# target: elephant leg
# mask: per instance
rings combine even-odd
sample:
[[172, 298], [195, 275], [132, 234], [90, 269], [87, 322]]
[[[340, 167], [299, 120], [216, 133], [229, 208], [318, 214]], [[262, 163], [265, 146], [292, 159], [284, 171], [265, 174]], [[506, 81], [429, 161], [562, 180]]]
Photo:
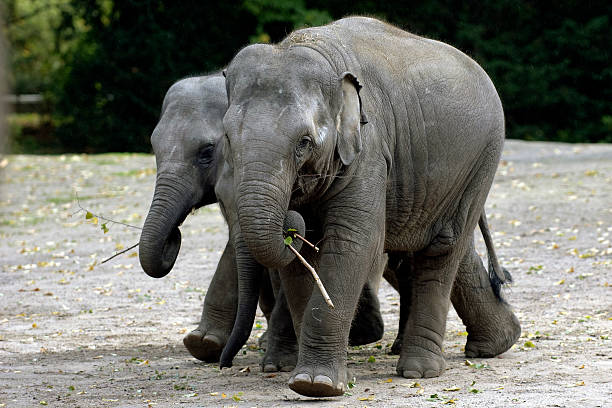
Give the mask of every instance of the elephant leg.
[[375, 262], [376, 254], [382, 253], [382, 238], [379, 246], [374, 243], [373, 248], [362, 247], [358, 249], [351, 248], [354, 244], [325, 241], [321, 246], [321, 253], [319, 275], [334, 304], [333, 309], [328, 306], [317, 288], [312, 293], [303, 314], [299, 339], [298, 363], [289, 382], [289, 387], [299, 394], [315, 397], [328, 397], [342, 395], [345, 391], [347, 380], [346, 351], [351, 323], [355, 314], [360, 295], [367, 280], [368, 272]]
[[454, 308], [466, 327], [468, 334], [467, 343], [465, 347], [465, 353], [467, 357], [492, 357], [507, 351], [519, 338], [521, 331], [520, 323], [506, 302], [495, 295], [489, 278], [489, 274], [475, 250], [473, 240], [460, 264], [458, 273], [451, 294], [451, 298]]
[[235, 261], [235, 253], [232, 245], [229, 241], [224, 250], [206, 294], [200, 323], [196, 329], [186, 335], [183, 340], [185, 346], [193, 357], [206, 362], [217, 362], [233, 328], [238, 302], [238, 286]]
[[268, 269], [265, 269], [262, 275], [262, 283], [260, 289], [259, 301], [258, 303], [267, 323], [267, 329], [259, 339], [258, 342], [259, 347], [265, 349], [267, 348], [267, 342], [272, 313], [275, 306], [275, 292], [271, 281], [272, 277]]
[[381, 273], [386, 266], [387, 258], [387, 254], [381, 254], [379, 259], [374, 265], [369, 278], [362, 291], [359, 300], [357, 311], [353, 319], [349, 335], [349, 346], [356, 346], [368, 344], [380, 340], [384, 333], [384, 322], [380, 310], [380, 304], [378, 298], [378, 290], [380, 285]]
[[276, 301], [274, 305], [269, 322], [267, 333], [267, 345], [266, 352], [261, 364], [263, 372], [289, 371], [294, 370], [297, 360], [298, 350], [297, 341], [291, 317], [284, 292], [281, 288], [277, 294]]
[[412, 259], [410, 285], [410, 291], [407, 287], [402, 287], [404, 281], [408, 279], [404, 276], [400, 277], [401, 303], [409, 304], [409, 311], [404, 328], [400, 358], [396, 368], [398, 375], [409, 378], [435, 377], [441, 375], [446, 366], [442, 350], [451, 291], [458, 268], [467, 246], [466, 239], [462, 239], [448, 249], [448, 252], [434, 255], [427, 250], [416, 253]]
[[400, 311], [398, 332], [391, 349], [391, 354], [399, 355], [401, 353], [404, 331], [409, 314], [412, 294], [412, 284], [413, 276], [412, 265], [413, 263], [410, 255], [399, 255], [395, 254], [390, 256], [390, 261], [385, 273], [388, 275], [393, 275], [394, 280], [392, 281], [395, 285], [394, 287], [398, 292], [400, 296]]

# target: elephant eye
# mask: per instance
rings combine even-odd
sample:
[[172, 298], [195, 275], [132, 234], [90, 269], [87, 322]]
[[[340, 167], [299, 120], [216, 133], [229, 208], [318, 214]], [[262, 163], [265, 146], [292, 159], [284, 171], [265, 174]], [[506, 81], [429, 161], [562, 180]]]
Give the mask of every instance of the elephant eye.
[[307, 135], [301, 138], [297, 146], [297, 150], [300, 151], [304, 151], [310, 147], [311, 147], [312, 141], [311, 137]]
[[209, 144], [203, 147], [199, 150], [197, 158], [198, 162], [202, 165], [208, 165], [212, 161], [214, 153], [214, 146]]

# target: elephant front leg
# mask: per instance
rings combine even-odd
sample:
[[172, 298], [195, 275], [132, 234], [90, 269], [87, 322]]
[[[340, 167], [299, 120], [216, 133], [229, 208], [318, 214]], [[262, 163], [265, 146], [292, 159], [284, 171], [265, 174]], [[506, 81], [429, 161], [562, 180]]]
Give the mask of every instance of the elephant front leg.
[[403, 333], [400, 357], [396, 369], [398, 375], [408, 378], [437, 377], [445, 370], [445, 363], [442, 348], [450, 299], [450, 294], [460, 261], [465, 250], [465, 246], [457, 244], [446, 254], [428, 257], [426, 252], [417, 253], [412, 259], [411, 271], [413, 275], [409, 278], [400, 276], [400, 282], [408, 278], [410, 282], [409, 288], [410, 293], [402, 295], [402, 302], [409, 299], [410, 303]]
[[355, 252], [354, 243], [350, 243], [327, 240], [321, 247], [320, 269], [319, 274], [335, 307], [331, 309], [325, 302], [319, 291], [315, 288], [312, 293], [303, 313], [299, 343], [299, 353], [297, 365], [289, 382], [290, 388], [299, 394], [315, 397], [328, 397], [342, 395], [345, 391], [347, 380], [346, 355], [349, 333], [361, 291], [378, 253], [382, 253], [382, 248], [375, 243], [370, 247], [361, 247]]
[[183, 340], [185, 346], [193, 357], [209, 363], [218, 362], [222, 351], [232, 330], [235, 318], [238, 300], [238, 287], [234, 248], [228, 241], [206, 294], [200, 323], [197, 328], [186, 335]]

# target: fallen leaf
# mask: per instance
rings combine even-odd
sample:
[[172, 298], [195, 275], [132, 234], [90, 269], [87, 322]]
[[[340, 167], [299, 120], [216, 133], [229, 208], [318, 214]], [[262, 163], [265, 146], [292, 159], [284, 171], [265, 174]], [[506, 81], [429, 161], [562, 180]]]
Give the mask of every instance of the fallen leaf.
[[361, 401], [370, 401], [374, 400], [374, 396], [372, 394], [371, 396], [365, 397], [359, 397], [358, 400]]
[[462, 388], [454, 386], [456, 387], [454, 387], [444, 388], [443, 391], [458, 391]]
[[568, 388], [581, 386], [585, 386], [585, 385], [584, 381], [580, 381], [574, 384], [571, 384], [567, 386]]

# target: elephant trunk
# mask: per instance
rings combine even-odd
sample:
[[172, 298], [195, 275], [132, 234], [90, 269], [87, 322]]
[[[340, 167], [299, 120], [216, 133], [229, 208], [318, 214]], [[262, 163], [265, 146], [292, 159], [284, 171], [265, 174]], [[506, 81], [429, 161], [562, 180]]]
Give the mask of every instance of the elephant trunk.
[[[296, 256], [285, 246], [284, 240], [288, 228], [296, 228], [300, 225], [290, 225], [294, 219], [288, 217], [288, 208], [291, 190], [291, 184], [286, 181], [276, 180], [277, 175], [271, 175], [272, 182], [245, 178], [238, 185], [238, 198], [237, 203], [240, 227], [245, 241], [256, 260], [263, 265], [269, 268], [282, 268], [289, 264]], [[301, 225], [305, 222], [298, 216]], [[280, 173], [280, 177], [287, 176]], [[261, 177], [260, 171], [257, 175]]]
[[[248, 339], [254, 321], [264, 265], [270, 268], [282, 268], [291, 262], [296, 256], [286, 246], [284, 240], [288, 229], [293, 228], [301, 235], [305, 236], [305, 223], [300, 214], [294, 211], [287, 211], [290, 190], [285, 193], [273, 184], [252, 180], [239, 182], [237, 206], [240, 226], [233, 226], [231, 233], [235, 238], [236, 260], [238, 270], [239, 300], [236, 318], [231, 334], [221, 356], [220, 367], [231, 367], [233, 358]], [[303, 242], [299, 240], [294, 240], [292, 246], [299, 251]]]
[[168, 274], [175, 263], [181, 244], [181, 234], [178, 227], [185, 219], [193, 205], [193, 194], [184, 180], [173, 176], [166, 176], [162, 174], [157, 177], [155, 190], [151, 205], [141, 235], [139, 245], [139, 257], [142, 268], [150, 277], [161, 278]]
[[232, 360], [246, 342], [250, 334], [255, 317], [263, 268], [251, 255], [245, 242], [241, 239], [240, 234], [237, 234], [234, 244], [236, 263], [238, 271], [238, 283], [239, 297], [236, 317], [232, 331], [220, 358], [220, 367], [232, 367]]

